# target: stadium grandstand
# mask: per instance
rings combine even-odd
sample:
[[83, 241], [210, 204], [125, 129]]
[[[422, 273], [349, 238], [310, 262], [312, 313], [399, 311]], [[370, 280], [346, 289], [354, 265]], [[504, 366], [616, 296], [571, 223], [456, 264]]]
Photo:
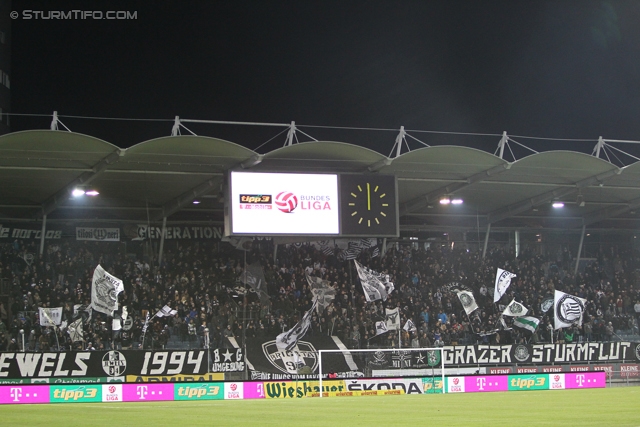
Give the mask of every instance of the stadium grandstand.
[[[402, 129], [389, 156], [349, 143], [322, 141], [296, 143], [293, 124], [284, 147], [262, 154], [232, 142], [209, 137], [179, 134], [145, 141], [126, 149], [90, 136], [55, 129], [23, 131], [0, 136], [0, 321], [0, 352], [35, 352], [167, 349], [245, 350], [247, 360], [260, 372], [254, 353], [267, 348], [261, 345], [311, 317], [304, 339], [315, 340], [317, 349], [328, 338], [340, 348], [414, 348], [495, 345], [529, 346], [544, 343], [594, 343], [639, 342], [640, 290], [640, 258], [637, 235], [640, 204], [640, 162], [624, 164], [607, 156], [613, 146], [600, 138], [591, 154], [561, 150], [534, 152], [509, 162], [505, 156], [516, 142], [505, 134], [498, 138], [496, 154], [461, 146], [425, 146], [410, 150]], [[230, 172], [349, 175], [368, 178], [393, 177], [397, 186], [395, 231], [319, 235], [299, 233], [234, 233], [229, 229], [230, 199]], [[85, 309], [91, 305], [92, 280], [97, 264], [124, 282], [124, 290], [117, 299], [121, 308], [112, 317]], [[554, 329], [553, 292], [560, 291], [586, 300], [582, 321]], [[354, 261], [386, 276], [395, 287], [386, 300], [368, 301]], [[533, 328], [518, 327], [515, 317], [503, 315], [514, 300], [540, 322]], [[62, 307], [62, 327], [40, 326], [39, 308]], [[494, 284], [498, 268], [515, 274], [506, 292], [494, 302]], [[314, 277], [331, 287], [331, 295], [321, 309], [314, 310]], [[388, 320], [388, 311], [397, 313], [400, 327], [381, 334], [375, 324]], [[477, 308], [469, 312], [460, 291], [472, 293]], [[68, 326], [81, 317], [84, 331], [79, 339]], [[251, 274], [265, 280], [260, 290], [246, 277]]]

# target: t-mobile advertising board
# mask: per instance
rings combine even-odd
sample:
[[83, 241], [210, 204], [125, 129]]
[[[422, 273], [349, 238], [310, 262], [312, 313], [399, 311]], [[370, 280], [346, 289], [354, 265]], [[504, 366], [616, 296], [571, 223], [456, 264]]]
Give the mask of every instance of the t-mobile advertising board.
[[[248, 382], [170, 383], [105, 384], [49, 385], [19, 385], [15, 384], [0, 386], [0, 404], [41, 403], [120, 402], [149, 401], [255, 399], [270, 398], [298, 398], [314, 396], [313, 389], [318, 386], [311, 383], [301, 385], [295, 381], [261, 382]], [[604, 388], [606, 384], [606, 372], [579, 372], [574, 373], [462, 376], [446, 377], [445, 387], [446, 393], [456, 393], [571, 389], [592, 388]], [[323, 382], [323, 390], [337, 390], [323, 394], [331, 398], [335, 396], [360, 396], [394, 394], [429, 394], [442, 391], [442, 382], [440, 378], [422, 378], [339, 380]], [[303, 392], [308, 387], [309, 393]]]

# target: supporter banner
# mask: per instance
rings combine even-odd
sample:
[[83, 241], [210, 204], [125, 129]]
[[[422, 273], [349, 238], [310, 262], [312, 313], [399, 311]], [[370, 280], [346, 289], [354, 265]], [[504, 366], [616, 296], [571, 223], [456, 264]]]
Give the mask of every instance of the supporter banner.
[[30, 379], [33, 383], [39, 380], [48, 379], [52, 384], [61, 378], [89, 378], [99, 377], [120, 378], [126, 375], [139, 377], [151, 376], [160, 377], [170, 375], [204, 375], [207, 371], [207, 356], [205, 350], [175, 351], [141, 351], [125, 350], [123, 351], [50, 352], [34, 353], [10, 352], [0, 353], [0, 380], [7, 379]]
[[[222, 227], [200, 226], [166, 226], [165, 240], [221, 240], [223, 235], [223, 231]], [[162, 235], [162, 228], [140, 224], [134, 231], [133, 229], [130, 237], [134, 240], [160, 239]]]
[[[41, 239], [42, 233], [42, 228], [25, 228], [6, 226], [0, 225], [0, 239]], [[45, 231], [45, 239], [61, 239], [62, 235], [62, 230], [57, 229], [49, 229]]]
[[76, 227], [76, 240], [91, 241], [120, 241], [120, 228], [81, 227]]
[[460, 366], [469, 365], [544, 364], [557, 364], [583, 362], [640, 362], [640, 342], [622, 342], [594, 342], [563, 344], [507, 345], [482, 345], [450, 346], [444, 347], [445, 365], [453, 365]]
[[235, 349], [216, 349], [211, 351], [211, 365], [210, 372], [245, 372], [245, 356], [243, 350], [239, 348]]
[[[291, 350], [279, 350], [274, 340], [266, 341], [256, 338], [246, 338], [246, 361], [250, 374], [250, 380], [307, 379], [318, 379], [318, 349], [347, 349], [337, 337], [330, 337], [323, 335], [310, 336], [306, 336], [298, 342], [295, 348]], [[339, 378], [350, 378], [363, 376], [357, 357], [342, 353], [323, 354], [323, 371], [336, 373]], [[298, 353], [295, 358], [293, 352]]]

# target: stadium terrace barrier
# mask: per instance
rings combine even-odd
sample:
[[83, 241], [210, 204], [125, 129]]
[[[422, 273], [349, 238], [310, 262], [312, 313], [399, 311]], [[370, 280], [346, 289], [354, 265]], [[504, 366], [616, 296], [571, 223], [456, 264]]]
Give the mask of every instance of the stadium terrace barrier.
[[[24, 385], [16, 384], [0, 386], [0, 404], [67, 403], [96, 402], [129, 402], [191, 400], [281, 399], [290, 399], [320, 397], [319, 383], [315, 381], [280, 381], [278, 382], [226, 382], [184, 383], [84, 384]], [[445, 393], [459, 393], [482, 392], [602, 388], [606, 386], [606, 372], [585, 372], [577, 373], [463, 376], [446, 377], [444, 385], [439, 378], [409, 378], [330, 380], [323, 382], [323, 397], [372, 396], [383, 395], [424, 394], [443, 393], [443, 385]]]

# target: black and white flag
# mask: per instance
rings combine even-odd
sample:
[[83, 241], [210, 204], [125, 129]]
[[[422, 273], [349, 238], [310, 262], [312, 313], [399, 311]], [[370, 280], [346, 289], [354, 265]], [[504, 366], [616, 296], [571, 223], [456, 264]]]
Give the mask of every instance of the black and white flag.
[[91, 305], [75, 304], [73, 308], [74, 308], [73, 320], [76, 320], [77, 318], [81, 318], [84, 324], [88, 324], [92, 317], [92, 311]]
[[331, 302], [335, 299], [336, 291], [333, 287], [330, 286], [330, 282], [314, 276], [310, 276], [306, 273], [306, 278], [314, 298], [317, 302], [316, 308], [319, 313], [321, 313], [325, 307], [329, 306]]
[[414, 323], [411, 319], [408, 319], [402, 329], [408, 332], [416, 332], [417, 330], [417, 329]]
[[578, 297], [556, 290], [555, 289], [554, 300], [554, 329], [558, 329], [571, 326], [574, 324], [581, 326], [587, 300], [582, 298]]
[[118, 309], [118, 294], [124, 291], [123, 281], [105, 271], [99, 264], [94, 271], [91, 294], [91, 307], [95, 310], [106, 314], [112, 316], [113, 312]]
[[370, 302], [381, 299], [386, 300], [388, 296], [394, 289], [394, 284], [389, 281], [389, 275], [382, 274], [363, 266], [357, 261], [354, 260], [359, 277], [362, 285], [366, 300]]
[[378, 246], [375, 246], [371, 254], [371, 258], [375, 258], [379, 256], [380, 254], [380, 250]]
[[269, 297], [267, 291], [267, 286], [263, 269], [260, 263], [257, 261], [247, 266], [241, 275], [240, 281], [249, 287], [258, 294], [260, 301], [264, 305], [269, 303]]
[[170, 317], [175, 315], [178, 313], [177, 310], [172, 309], [167, 305], [166, 305], [158, 311], [155, 315], [157, 317]]
[[498, 268], [496, 273], [494, 295], [494, 302], [497, 302], [504, 294], [511, 283], [512, 278], [516, 277], [516, 275], [508, 271]]
[[149, 312], [147, 312], [144, 324], [142, 328], [142, 331], [143, 335], [147, 333], [146, 332], [148, 328], [150, 320], [150, 317]]
[[276, 337], [275, 342], [278, 349], [283, 350], [291, 350], [296, 347], [299, 340], [305, 335], [311, 324], [311, 318], [317, 304], [317, 300], [315, 300], [311, 308], [305, 313], [300, 321], [289, 331], [281, 333]]
[[379, 321], [375, 323], [376, 327], [376, 336], [388, 332], [388, 330], [387, 325], [385, 321]]
[[62, 320], [62, 315], [63, 307], [49, 308], [38, 307], [39, 313], [40, 325], [46, 327], [52, 327], [60, 325]]
[[80, 341], [84, 341], [83, 332], [83, 323], [82, 318], [78, 318], [78, 319], [68, 325], [67, 333], [69, 333], [71, 341], [74, 342]]
[[524, 316], [528, 313], [528, 309], [523, 305], [519, 303], [514, 299], [504, 310], [502, 314], [504, 316], [508, 316], [517, 317]]
[[467, 315], [471, 314], [474, 310], [479, 309], [472, 292], [462, 290], [464, 291], [458, 291], [456, 292], [465, 311]]
[[386, 323], [388, 330], [400, 330], [400, 322], [401, 324], [400, 315], [400, 311], [398, 307], [394, 309], [385, 309], [385, 315]]

